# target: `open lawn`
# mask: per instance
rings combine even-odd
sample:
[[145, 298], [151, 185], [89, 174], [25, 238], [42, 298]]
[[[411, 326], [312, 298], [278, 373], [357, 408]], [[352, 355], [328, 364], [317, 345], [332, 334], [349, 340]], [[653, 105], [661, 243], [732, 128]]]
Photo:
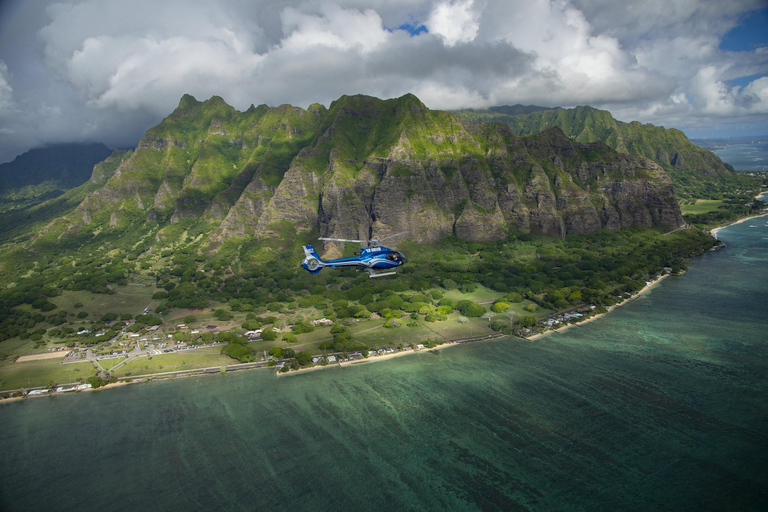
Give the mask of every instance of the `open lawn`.
[[[88, 320], [97, 320], [106, 313], [110, 312], [118, 314], [130, 313], [135, 316], [141, 313], [152, 301], [153, 287], [135, 286], [120, 287], [114, 294], [96, 294], [86, 291], [64, 291], [60, 296], [49, 299], [62, 310], [72, 313], [84, 311], [89, 313]], [[83, 304], [82, 308], [74, 308], [77, 303]]]
[[113, 375], [118, 378], [131, 376], [187, 370], [234, 364], [238, 362], [227, 356], [201, 349], [202, 350], [192, 350], [181, 353], [154, 355], [151, 360], [145, 357], [135, 359], [115, 371]]
[[95, 370], [90, 362], [75, 363], [66, 365], [59, 362], [43, 361], [35, 361], [31, 362], [10, 364], [0, 367], [0, 390], [4, 391], [25, 388], [45, 386], [51, 381], [55, 384], [64, 384], [77, 382], [78, 380], [87, 378], [94, 374]]
[[723, 204], [723, 200], [716, 200], [696, 199], [694, 204], [681, 204], [680, 207], [682, 215], [693, 214], [695, 215], [707, 213], [718, 209]]
[[107, 359], [99, 359], [98, 362], [101, 367], [106, 371], [108, 371], [112, 368], [126, 359], [127, 359], [127, 356], [120, 357], [116, 357]]
[[459, 290], [449, 290], [444, 292], [444, 296], [456, 301], [465, 300], [469, 300], [478, 303], [485, 303], [492, 302], [504, 296], [505, 294], [491, 290], [482, 286], [477, 286], [477, 288], [474, 292], [468, 293], [463, 293]]

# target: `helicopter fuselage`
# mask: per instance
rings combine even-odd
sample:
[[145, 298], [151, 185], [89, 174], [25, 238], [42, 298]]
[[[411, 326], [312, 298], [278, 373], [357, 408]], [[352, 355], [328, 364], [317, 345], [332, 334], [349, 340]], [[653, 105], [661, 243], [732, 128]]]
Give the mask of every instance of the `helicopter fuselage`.
[[399, 252], [382, 246], [368, 247], [361, 250], [359, 256], [323, 261], [312, 246], [303, 246], [306, 257], [302, 264], [303, 268], [313, 274], [319, 272], [322, 268], [361, 267], [369, 271], [370, 277], [377, 277], [383, 275], [390, 275], [390, 273], [383, 274], [374, 272], [377, 270], [383, 270], [394, 269], [406, 263], [405, 257]]

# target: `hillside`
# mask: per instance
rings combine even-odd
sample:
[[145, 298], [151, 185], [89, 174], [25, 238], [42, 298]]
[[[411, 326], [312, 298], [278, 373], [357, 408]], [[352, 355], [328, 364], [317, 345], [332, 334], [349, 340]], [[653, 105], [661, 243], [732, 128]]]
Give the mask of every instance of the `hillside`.
[[19, 156], [11, 162], [0, 164], [0, 212], [31, 207], [47, 199], [61, 195], [66, 191], [84, 183], [90, 178], [94, 166], [109, 156], [113, 152], [103, 144], [94, 143], [92, 144], [61, 144], [33, 149]]
[[677, 195], [687, 197], [702, 197], [723, 192], [723, 188], [743, 186], [732, 167], [721, 160], [714, 154], [691, 143], [682, 131], [636, 122], [624, 123], [613, 118], [610, 112], [587, 106], [580, 106], [572, 109], [556, 108], [523, 113], [518, 110], [500, 109], [485, 112], [463, 111], [454, 112], [458, 117], [475, 122], [501, 122], [509, 125], [515, 134], [524, 136], [538, 133], [549, 128], [557, 126], [570, 138], [579, 142], [602, 142], [619, 153], [645, 156], [658, 164], [671, 176]]
[[[521, 334], [536, 332], [555, 311], [611, 305], [636, 292], [667, 267], [675, 271], [685, 268], [684, 258], [710, 248], [713, 239], [697, 228], [676, 229], [683, 221], [666, 171], [645, 157], [619, 153], [602, 144], [572, 141], [557, 126], [531, 136], [518, 136], [506, 125], [463, 122], [451, 113], [429, 110], [412, 94], [390, 100], [345, 95], [327, 107], [253, 106], [240, 113], [216, 96], [202, 102], [185, 95], [173, 113], [146, 133], [133, 151], [115, 153], [94, 167], [90, 181], [13, 218], [0, 239], [0, 366], [4, 366], [5, 389], [43, 379], [36, 367], [14, 366], [13, 357], [50, 348], [77, 347], [105, 355], [139, 347], [151, 335], [197, 344], [214, 340], [213, 324], [226, 356], [249, 362], [270, 353], [349, 351], [386, 346], [393, 342], [388, 330], [402, 327], [401, 343], [460, 338], [494, 329]], [[409, 258], [396, 277], [373, 280], [349, 268], [311, 275], [300, 268], [303, 244], [317, 244], [317, 237], [356, 238], [379, 237], [402, 231], [409, 232], [391, 242]], [[248, 341], [241, 333], [264, 326], [294, 327], [280, 336], [270, 328], [260, 341]], [[100, 380], [109, 369], [94, 365], [94, 373], [54, 378]], [[179, 355], [152, 354], [158, 363], [141, 364], [158, 371]], [[359, 246], [329, 244], [323, 253], [349, 255]], [[337, 322], [334, 326], [315, 329], [309, 321], [323, 317]], [[217, 367], [223, 364], [217, 348], [209, 361]], [[150, 326], [161, 325], [161, 332], [150, 335]], [[199, 364], [185, 358], [173, 364]]]
[[155, 233], [157, 241], [177, 233], [179, 222], [209, 236], [214, 244], [245, 237], [289, 239], [309, 233], [346, 238], [378, 237], [406, 230], [413, 241], [434, 241], [450, 235], [477, 242], [505, 239], [509, 233], [561, 235], [637, 226], [677, 227], [683, 221], [666, 172], [646, 158], [615, 152], [604, 144], [572, 141], [556, 128], [522, 138], [503, 125], [463, 123], [450, 113], [429, 110], [412, 94], [391, 101], [362, 96], [344, 96], [326, 108], [316, 104], [306, 110], [285, 105], [277, 107], [258, 106], [239, 113], [216, 96], [202, 103], [189, 96], [183, 97], [177, 109], [159, 125], [147, 131], [132, 155], [124, 160], [102, 187], [88, 194], [74, 212], [50, 224], [37, 241], [48, 244], [65, 237], [86, 240], [93, 231], [117, 237]]

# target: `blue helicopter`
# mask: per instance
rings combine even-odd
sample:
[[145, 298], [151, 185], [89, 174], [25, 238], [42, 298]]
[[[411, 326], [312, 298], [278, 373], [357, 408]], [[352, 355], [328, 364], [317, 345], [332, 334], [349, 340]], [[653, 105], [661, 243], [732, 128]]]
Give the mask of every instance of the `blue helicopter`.
[[319, 238], [319, 240], [339, 242], [354, 242], [368, 245], [353, 257], [323, 261], [311, 245], [303, 246], [306, 257], [301, 266], [314, 275], [324, 268], [359, 267], [369, 272], [369, 278], [379, 277], [396, 274], [396, 271], [380, 272], [384, 270], [394, 269], [406, 263], [406, 259], [400, 252], [379, 245], [371, 246], [373, 244], [377, 244], [381, 241], [408, 233], [402, 232], [384, 238], [365, 241], [359, 240], [324, 238]]

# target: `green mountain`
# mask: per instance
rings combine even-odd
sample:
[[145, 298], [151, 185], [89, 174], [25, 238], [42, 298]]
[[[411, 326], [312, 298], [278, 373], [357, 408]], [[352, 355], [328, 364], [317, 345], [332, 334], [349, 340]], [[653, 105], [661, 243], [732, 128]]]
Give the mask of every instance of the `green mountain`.
[[113, 152], [103, 144], [94, 143], [92, 144], [59, 144], [33, 149], [17, 157], [11, 162], [0, 164], [0, 212], [27, 208], [50, 198], [58, 196], [69, 190], [86, 182], [91, 176], [94, 165], [108, 157]]
[[454, 113], [460, 118], [475, 122], [501, 122], [509, 125], [514, 133], [522, 136], [535, 134], [552, 127], [559, 127], [570, 138], [579, 142], [603, 142], [611, 148], [620, 153], [645, 156], [660, 165], [671, 176], [677, 195], [700, 197], [721, 193], [728, 186], [739, 188], [743, 185], [731, 166], [725, 163], [712, 153], [691, 143], [682, 131], [636, 122], [625, 123], [614, 119], [610, 112], [587, 106], [580, 106], [572, 109], [555, 108], [525, 113], [511, 107], [494, 109], [490, 111], [459, 111]]
[[670, 181], [663, 169], [646, 158], [617, 152], [602, 143], [583, 143], [569, 139], [558, 127], [522, 138], [503, 125], [465, 123], [449, 112], [428, 110], [413, 94], [387, 101], [365, 96], [345, 96], [326, 107], [312, 104], [307, 110], [286, 105], [271, 108], [263, 105], [238, 112], [217, 96], [201, 103], [187, 94], [170, 116], [146, 133], [135, 150], [108, 177], [96, 169], [90, 184], [104, 183], [89, 193], [73, 212], [50, 223], [35, 239], [35, 245], [76, 247], [95, 239], [137, 243], [141, 238], [151, 245], [183, 236], [203, 236], [214, 245], [234, 239], [309, 241], [318, 235], [343, 238], [380, 237], [405, 230], [414, 241], [433, 241], [450, 235], [473, 241], [501, 240], [513, 233], [560, 235], [637, 226], [675, 227], [683, 223]]

